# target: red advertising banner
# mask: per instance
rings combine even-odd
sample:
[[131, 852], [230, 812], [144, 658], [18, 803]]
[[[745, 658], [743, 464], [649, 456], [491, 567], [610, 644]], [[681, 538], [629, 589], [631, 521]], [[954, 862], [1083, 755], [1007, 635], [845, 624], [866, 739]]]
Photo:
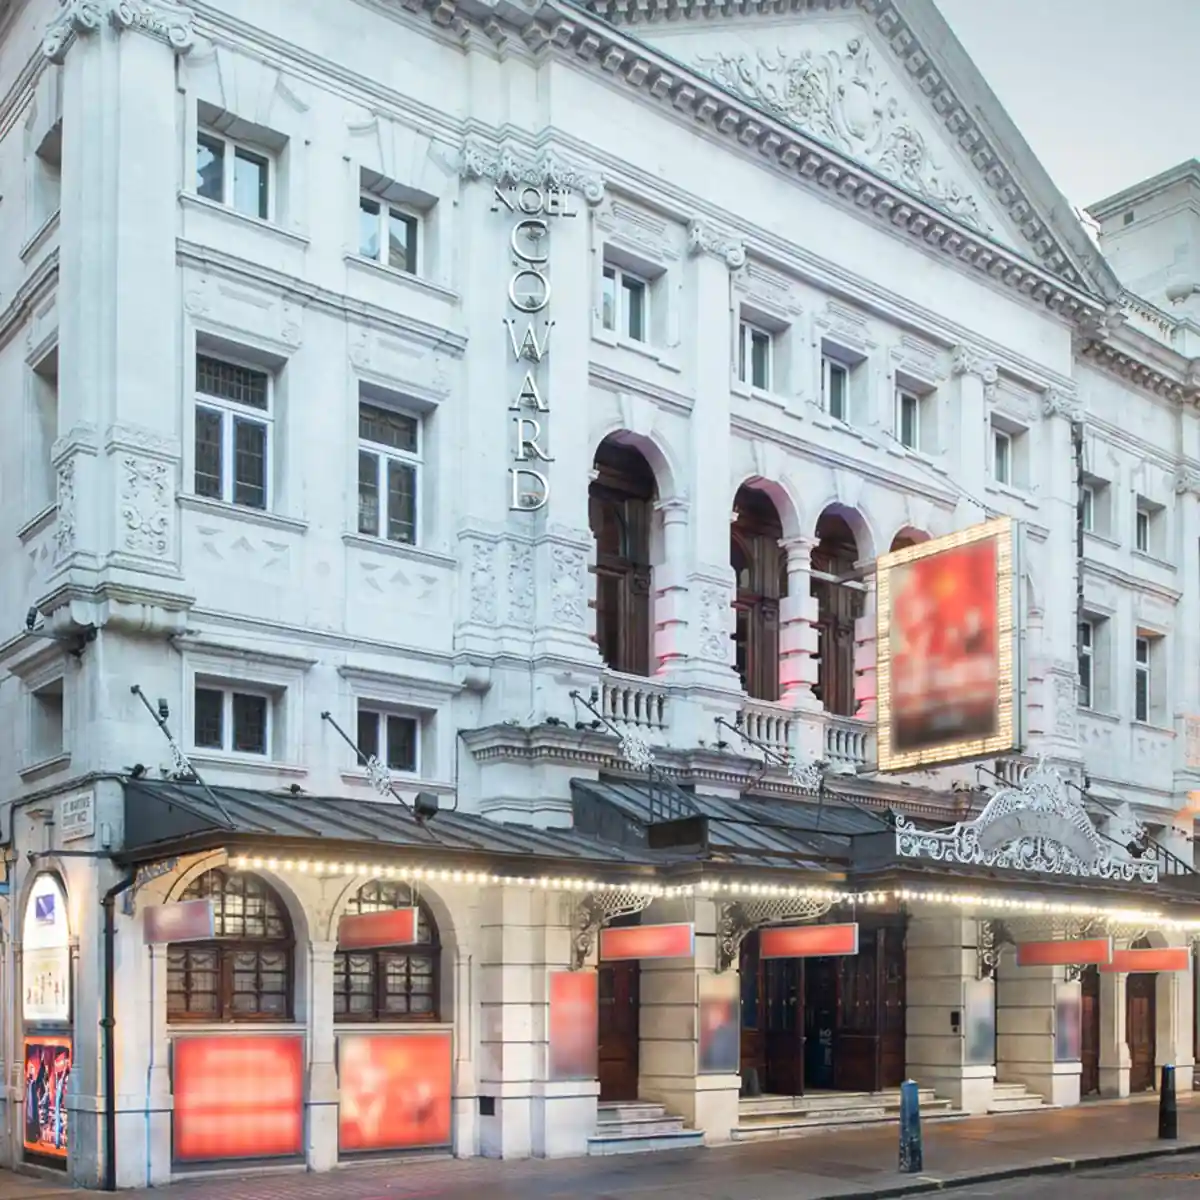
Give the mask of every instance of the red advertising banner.
[[834, 925], [817, 925], [763, 928], [759, 934], [759, 954], [762, 959], [824, 957], [829, 956], [854, 956], [859, 952], [859, 926], [855, 923]]
[[24, 1040], [24, 1066], [25, 1080], [23, 1145], [27, 1154], [66, 1160], [68, 1153], [68, 1125], [67, 1092], [72, 1063], [72, 1042], [68, 1037], [38, 1036]]
[[1102, 966], [1110, 962], [1113, 956], [1112, 942], [1110, 938], [1020, 943], [1017, 947], [1017, 966], [1022, 967], [1072, 966], [1098, 965]]
[[409, 945], [417, 942], [418, 912], [417, 907], [404, 907], [365, 914], [348, 914], [341, 917], [338, 929], [338, 948], [341, 952]]
[[1181, 972], [1190, 970], [1190, 954], [1187, 948], [1147, 948], [1114, 950], [1111, 962], [1101, 965], [1100, 970], [1104, 973], [1138, 973]]
[[602, 961], [684, 958], [691, 957], [694, 952], [694, 925], [690, 923], [645, 925], [609, 928], [600, 931], [600, 957]]
[[145, 944], [171, 943], [212, 939], [215, 935], [215, 923], [213, 903], [210, 898], [146, 907], [143, 911], [143, 934]]
[[303, 1040], [297, 1036], [237, 1035], [178, 1038], [173, 1045], [173, 1143], [176, 1162], [193, 1162], [297, 1156], [303, 1153]]
[[550, 976], [549, 1027], [549, 1076], [552, 1081], [598, 1078], [598, 976], [594, 971], [553, 971]]
[[339, 1148], [344, 1153], [439, 1147], [451, 1142], [452, 1040], [450, 1032], [368, 1035], [343, 1035], [338, 1037], [338, 1066], [341, 1101], [339, 1111]]

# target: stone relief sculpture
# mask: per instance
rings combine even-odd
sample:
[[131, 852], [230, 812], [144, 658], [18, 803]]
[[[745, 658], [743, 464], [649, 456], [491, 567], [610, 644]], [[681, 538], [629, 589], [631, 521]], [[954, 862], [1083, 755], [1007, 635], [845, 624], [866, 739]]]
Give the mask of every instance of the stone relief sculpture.
[[891, 94], [888, 82], [880, 77], [869, 47], [862, 38], [852, 38], [843, 51], [806, 49], [791, 57], [784, 51], [699, 56], [694, 67], [710, 79], [834, 148], [867, 165], [921, 199], [983, 233], [993, 232], [975, 199], [937, 163], [927, 141], [904, 114], [899, 99]]

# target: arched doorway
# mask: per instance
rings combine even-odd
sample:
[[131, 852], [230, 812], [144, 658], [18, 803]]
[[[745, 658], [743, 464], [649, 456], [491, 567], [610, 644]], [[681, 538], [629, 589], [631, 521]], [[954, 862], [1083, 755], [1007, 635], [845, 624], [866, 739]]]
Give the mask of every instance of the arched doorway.
[[589, 522], [596, 545], [595, 641], [606, 665], [614, 671], [645, 676], [651, 675], [651, 582], [650, 535], [656, 489], [655, 477], [643, 454], [610, 436], [598, 447], [594, 461], [596, 476], [589, 488]]
[[1083, 1098], [1100, 1092], [1100, 977], [1098, 969], [1093, 965], [1085, 968], [1081, 977], [1081, 1056], [1082, 1066], [1080, 1091]]
[[737, 492], [734, 502], [735, 518], [731, 535], [731, 563], [736, 577], [735, 610], [735, 666], [747, 694], [756, 699], [773, 702], [779, 699], [779, 601], [787, 595], [786, 553], [780, 545], [783, 534], [781, 520], [773, 502], [765, 492], [750, 486], [742, 486]]
[[1130, 1093], [1137, 1093], [1155, 1090], [1156, 1037], [1157, 1015], [1156, 997], [1158, 976], [1151, 973], [1137, 973], [1126, 976], [1126, 1039], [1130, 1057]]
[[[827, 712], [852, 717], [856, 710], [854, 658], [856, 620], [863, 615], [862, 591], [814, 577], [810, 592], [818, 601], [818, 663], [817, 682], [813, 690]], [[852, 574], [859, 559], [857, 541], [845, 518], [829, 509], [820, 518], [816, 531], [818, 542], [812, 553], [813, 571], [836, 577]]]

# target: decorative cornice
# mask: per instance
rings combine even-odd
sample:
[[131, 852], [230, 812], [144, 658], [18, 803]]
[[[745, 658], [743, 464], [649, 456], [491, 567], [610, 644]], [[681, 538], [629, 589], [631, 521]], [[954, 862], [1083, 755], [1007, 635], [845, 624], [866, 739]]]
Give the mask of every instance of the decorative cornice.
[[491, 148], [473, 139], [467, 139], [459, 155], [458, 170], [463, 179], [490, 179], [503, 186], [529, 185], [536, 187], [552, 187], [580, 193], [588, 204], [594, 206], [604, 200], [605, 180], [601, 174], [587, 172], [562, 160], [551, 150], [543, 151], [535, 160], [508, 146]]
[[135, 30], [165, 42], [178, 54], [187, 54], [195, 44], [194, 12], [173, 0], [60, 0], [60, 10], [47, 27], [42, 44], [42, 54], [53, 63], [63, 63], [70, 46], [77, 37], [95, 34], [106, 20], [115, 31]]
[[746, 264], [747, 257], [744, 244], [732, 236], [703, 221], [693, 220], [688, 225], [688, 249], [690, 254], [694, 256], [709, 254], [723, 261], [730, 270], [738, 270]]
[[1077, 347], [1080, 355], [1133, 384], [1159, 396], [1181, 403], [1200, 399], [1200, 380], [1190, 373], [1182, 379], [1170, 375], [1151, 364], [1141, 360], [1129, 352], [1108, 342], [1089, 337]]

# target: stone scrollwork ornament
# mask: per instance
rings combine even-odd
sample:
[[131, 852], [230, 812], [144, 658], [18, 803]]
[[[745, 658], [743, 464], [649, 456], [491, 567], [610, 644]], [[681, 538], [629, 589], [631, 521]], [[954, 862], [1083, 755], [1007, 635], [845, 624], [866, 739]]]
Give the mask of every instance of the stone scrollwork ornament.
[[538, 188], [551, 188], [579, 193], [589, 205], [594, 206], [602, 202], [605, 192], [605, 181], [602, 175], [587, 172], [564, 161], [551, 150], [546, 150], [534, 160], [508, 147], [493, 149], [469, 138], [463, 146], [458, 159], [459, 174], [465, 179], [490, 179], [503, 188], [525, 185]]
[[582, 968], [594, 948], [599, 930], [619, 917], [635, 915], [645, 910], [653, 901], [653, 895], [618, 889], [586, 894], [575, 903], [572, 919], [573, 927], [571, 969], [578, 970]]
[[833, 909], [833, 900], [815, 896], [798, 896], [745, 900], [721, 904], [718, 909], [717, 971], [721, 974], [739, 962], [741, 943], [748, 934], [765, 926], [790, 921], [815, 921]]
[[178, 54], [187, 54], [195, 45], [194, 12], [173, 0], [60, 0], [60, 9], [47, 27], [42, 44], [43, 55], [52, 62], [61, 63], [75, 38], [95, 34], [106, 21], [116, 31], [138, 31], [163, 41]]

